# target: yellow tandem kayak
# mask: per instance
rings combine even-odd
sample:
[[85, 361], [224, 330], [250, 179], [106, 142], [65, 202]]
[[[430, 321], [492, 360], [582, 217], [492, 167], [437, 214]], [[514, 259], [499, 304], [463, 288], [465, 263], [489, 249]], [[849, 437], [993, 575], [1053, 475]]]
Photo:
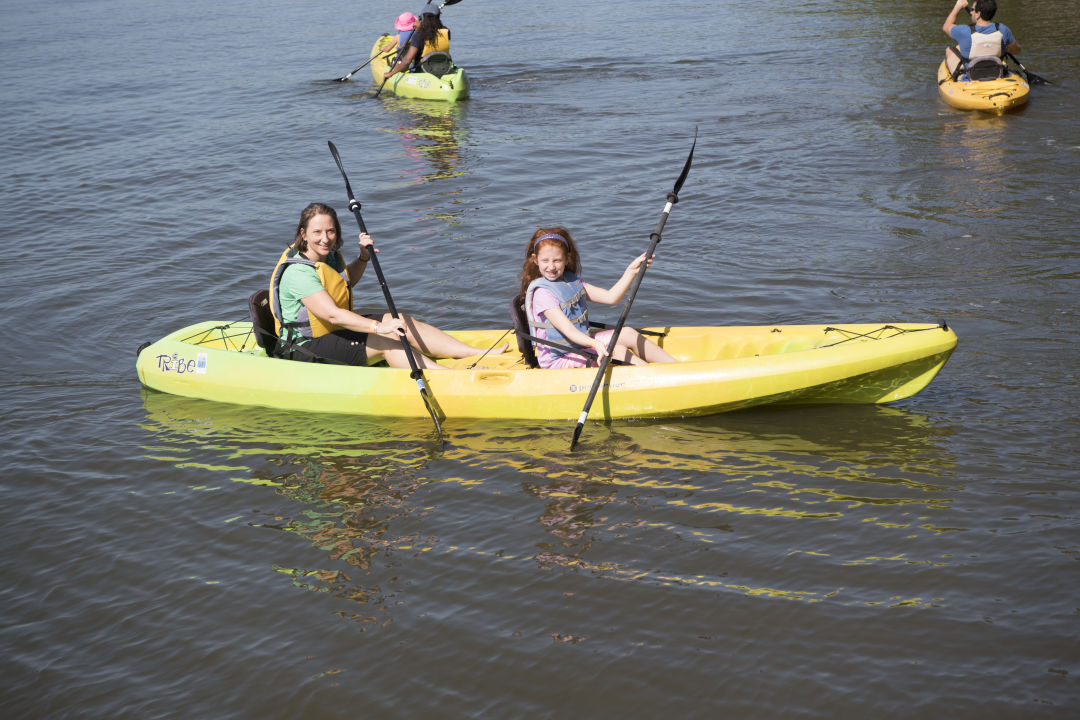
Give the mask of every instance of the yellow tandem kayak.
[[943, 60], [937, 72], [939, 92], [943, 100], [953, 107], [965, 110], [977, 110], [1000, 114], [1023, 105], [1027, 102], [1030, 89], [1029, 84], [1020, 73], [1011, 70], [1005, 78], [992, 80], [970, 81], [953, 81]]
[[[680, 361], [674, 363], [611, 367], [590, 411], [591, 420], [698, 416], [769, 404], [887, 403], [909, 397], [924, 388], [938, 374], [958, 342], [955, 333], [944, 324], [909, 323], [652, 328], [664, 333], [656, 342]], [[256, 342], [250, 322], [205, 322], [186, 327], [139, 349], [137, 375], [144, 386], [167, 393], [222, 402], [293, 410], [395, 417], [426, 417], [428, 413], [409, 370], [383, 366], [355, 367], [306, 363], [268, 357]], [[529, 369], [518, 352], [511, 353], [442, 362], [444, 368], [425, 371], [425, 380], [439, 410], [446, 418], [577, 419], [596, 375], [596, 369]], [[471, 346], [490, 347], [514, 338], [504, 330], [451, 331]]]
[[374, 81], [388, 91], [392, 92], [401, 97], [449, 101], [451, 102], [467, 98], [469, 93], [469, 82], [464, 68], [453, 65], [446, 74], [438, 76], [425, 72], [398, 72], [383, 86], [384, 75], [391, 69], [390, 60], [394, 58], [394, 53], [381, 57], [377, 57], [393, 39], [392, 35], [384, 34], [378, 38], [373, 46], [369, 57], [373, 58], [370, 65]]

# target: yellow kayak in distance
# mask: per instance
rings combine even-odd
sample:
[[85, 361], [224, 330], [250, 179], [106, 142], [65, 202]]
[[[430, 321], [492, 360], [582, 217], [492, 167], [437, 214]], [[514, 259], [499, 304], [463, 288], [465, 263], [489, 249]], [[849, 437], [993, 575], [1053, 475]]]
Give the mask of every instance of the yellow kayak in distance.
[[425, 72], [400, 72], [393, 76], [383, 85], [384, 76], [391, 68], [390, 60], [394, 58], [396, 51], [384, 57], [377, 57], [394, 39], [393, 35], [383, 34], [375, 42], [369, 56], [371, 60], [370, 67], [374, 81], [386, 91], [392, 92], [400, 97], [453, 102], [467, 98], [469, 93], [469, 84], [465, 69], [453, 64], [445, 74], [438, 76]]
[[953, 80], [943, 60], [938, 69], [937, 78], [940, 97], [950, 106], [964, 110], [975, 110], [1000, 114], [1022, 106], [1028, 101], [1030, 86], [1026, 79], [1018, 72], [1010, 70], [1008, 75], [1002, 79], [974, 81]]
[[[923, 389], [942, 368], [957, 344], [956, 334], [944, 323], [859, 324], [652, 328], [664, 334], [655, 341], [679, 362], [611, 366], [589, 414], [592, 420], [702, 416], [762, 405], [886, 403], [908, 398]], [[409, 370], [376, 365], [361, 367], [306, 363], [269, 357], [256, 342], [250, 321], [209, 322], [188, 326], [140, 349], [136, 365], [139, 379], [146, 388], [187, 397], [292, 410], [392, 417], [426, 418], [429, 414]], [[448, 419], [460, 418], [577, 420], [598, 369], [536, 369], [527, 367], [517, 349], [498, 355], [439, 361], [443, 368], [424, 371], [424, 379], [440, 412]], [[507, 341], [516, 348], [513, 331], [499, 329], [449, 332], [474, 347], [494, 347]]]

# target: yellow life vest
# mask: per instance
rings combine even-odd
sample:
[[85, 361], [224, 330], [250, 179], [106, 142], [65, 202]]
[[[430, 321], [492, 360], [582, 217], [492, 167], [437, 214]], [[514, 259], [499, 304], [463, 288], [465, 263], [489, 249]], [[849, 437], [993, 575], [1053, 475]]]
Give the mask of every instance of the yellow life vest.
[[[272, 274], [269, 291], [271, 308], [275, 323], [275, 330], [280, 338], [283, 325], [279, 291], [280, 278], [289, 264], [304, 264], [314, 268], [324, 288], [338, 307], [348, 310], [352, 310], [352, 292], [347, 266], [338, 251], [332, 251], [342, 269], [339, 273], [329, 263], [311, 261], [290, 245], [282, 254]], [[309, 313], [306, 307], [301, 307], [296, 323], [284, 323], [285, 326], [299, 329], [301, 337], [316, 338], [342, 328], [334, 324], [326, 322]]]
[[437, 34], [433, 41], [425, 43], [420, 56], [425, 56], [432, 52], [449, 52], [450, 44], [450, 36], [448, 28], [437, 29]]

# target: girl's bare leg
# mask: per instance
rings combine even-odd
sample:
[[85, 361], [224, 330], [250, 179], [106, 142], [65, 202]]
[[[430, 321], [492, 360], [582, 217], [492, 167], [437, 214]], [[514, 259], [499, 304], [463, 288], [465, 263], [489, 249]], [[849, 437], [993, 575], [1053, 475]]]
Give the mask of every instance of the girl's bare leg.
[[614, 349], [612, 354], [612, 358], [631, 365], [643, 365], [647, 364], [645, 360], [631, 352], [627, 347], [620, 342]]
[[632, 328], [623, 328], [619, 337], [619, 344], [633, 349], [634, 353], [646, 363], [663, 362], [675, 362], [676, 359], [650, 340]]

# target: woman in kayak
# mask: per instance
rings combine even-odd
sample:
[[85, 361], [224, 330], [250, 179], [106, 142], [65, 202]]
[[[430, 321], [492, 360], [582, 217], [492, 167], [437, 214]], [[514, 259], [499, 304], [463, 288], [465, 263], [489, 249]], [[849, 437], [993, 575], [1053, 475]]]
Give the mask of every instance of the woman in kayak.
[[[575, 368], [598, 365], [598, 357], [606, 356], [613, 330], [605, 330], [591, 336], [589, 332], [587, 300], [612, 306], [621, 300], [646, 258], [644, 252], [630, 263], [619, 280], [607, 290], [586, 283], [579, 278], [580, 266], [579, 254], [568, 231], [561, 227], [539, 228], [530, 239], [521, 275], [521, 291], [530, 328], [536, 337], [566, 346], [565, 350], [537, 343], [537, 360], [542, 368]], [[622, 328], [613, 353], [613, 359], [638, 365], [654, 362], [672, 362], [676, 359], [632, 328]]]
[[442, 52], [449, 53], [450, 41], [450, 31], [442, 24], [438, 5], [428, 4], [420, 12], [420, 23], [418, 29], [413, 31], [407, 46], [402, 48], [399, 52], [398, 59], [384, 76], [384, 80], [401, 71], [409, 68], [410, 64], [414, 65], [413, 70], [419, 71], [419, 61], [425, 56], [432, 52]]
[[[430, 357], [462, 358], [484, 353], [486, 349], [469, 346], [433, 326], [403, 315], [396, 319], [389, 313], [378, 315], [361, 315], [352, 311], [352, 287], [363, 274], [374, 248], [372, 238], [366, 233], [359, 235], [360, 255], [351, 263], [346, 264], [341, 252], [341, 229], [335, 210], [323, 203], [312, 203], [302, 211], [293, 242], [281, 255], [270, 282], [270, 300], [281, 347], [280, 355], [290, 359], [313, 362], [326, 361], [337, 364], [367, 365], [383, 357], [391, 367], [406, 368], [411, 366], [401, 341], [402, 334], [418, 352], [413, 353], [419, 368], [439, 368]], [[506, 349], [504, 345], [489, 352], [498, 355]]]

